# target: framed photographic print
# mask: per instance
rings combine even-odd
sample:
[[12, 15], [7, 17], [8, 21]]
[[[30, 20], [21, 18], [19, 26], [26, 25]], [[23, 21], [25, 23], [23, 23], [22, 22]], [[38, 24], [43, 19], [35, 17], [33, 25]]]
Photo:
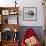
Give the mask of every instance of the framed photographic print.
[[2, 15], [9, 15], [9, 10], [2, 10]]
[[23, 7], [23, 19], [26, 21], [31, 21], [29, 20], [33, 21], [36, 21], [37, 19], [37, 8], [35, 7]]

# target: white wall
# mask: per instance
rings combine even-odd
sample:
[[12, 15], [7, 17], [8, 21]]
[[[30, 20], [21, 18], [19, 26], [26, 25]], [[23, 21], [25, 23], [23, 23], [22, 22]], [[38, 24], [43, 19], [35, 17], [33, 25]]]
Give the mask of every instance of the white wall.
[[[32, 0], [25, 0], [25, 2], [24, 0], [22, 4], [21, 2], [21, 6], [26, 7], [36, 7], [37, 9], [37, 21], [24, 21], [23, 18], [23, 11], [21, 14], [20, 18], [21, 22], [20, 20], [20, 25], [25, 26], [43, 26], [43, 11], [42, 0], [34, 0], [36, 1]], [[21, 10], [23, 10], [22, 8]]]
[[[18, 4], [17, 6], [21, 7], [20, 8], [20, 13], [21, 13], [19, 17], [19, 22], [20, 26], [43, 26], [44, 22], [43, 24], [43, 17], [44, 19], [43, 13], [43, 9], [42, 2], [44, 1], [40, 0], [17, 0]], [[36, 7], [37, 9], [37, 21], [24, 21], [23, 18], [23, 7]], [[15, 5], [14, 1], [16, 0], [8, 0], [10, 1], [6, 0], [0, 0], [0, 6], [2, 7], [6, 6], [4, 7], [11, 6], [15, 6]]]

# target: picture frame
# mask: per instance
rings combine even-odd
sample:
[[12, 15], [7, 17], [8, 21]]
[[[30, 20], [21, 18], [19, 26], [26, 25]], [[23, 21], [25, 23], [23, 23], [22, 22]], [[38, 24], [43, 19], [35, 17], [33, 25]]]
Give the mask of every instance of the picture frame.
[[2, 10], [2, 15], [9, 15], [9, 10]]
[[37, 19], [37, 8], [35, 7], [23, 7], [23, 20], [26, 21], [36, 21]]

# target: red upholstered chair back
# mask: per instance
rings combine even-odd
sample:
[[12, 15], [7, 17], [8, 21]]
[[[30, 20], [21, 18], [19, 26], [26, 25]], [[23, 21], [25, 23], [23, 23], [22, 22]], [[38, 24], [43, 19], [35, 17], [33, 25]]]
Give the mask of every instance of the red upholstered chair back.
[[[28, 38], [33, 36], [36, 37], [37, 37], [37, 35], [32, 28], [28, 28], [25, 33], [23, 38], [22, 39], [21, 45], [24, 46], [26, 46], [25, 39], [29, 39]], [[40, 45], [39, 44], [39, 46], [40, 46]]]

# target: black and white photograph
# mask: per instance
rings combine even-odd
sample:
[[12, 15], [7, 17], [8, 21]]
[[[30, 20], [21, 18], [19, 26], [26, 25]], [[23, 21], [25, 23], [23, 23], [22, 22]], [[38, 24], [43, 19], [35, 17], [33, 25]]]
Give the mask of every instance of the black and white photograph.
[[23, 19], [26, 21], [31, 21], [29, 20], [33, 21], [37, 20], [37, 8], [35, 7], [24, 7], [23, 10]]

